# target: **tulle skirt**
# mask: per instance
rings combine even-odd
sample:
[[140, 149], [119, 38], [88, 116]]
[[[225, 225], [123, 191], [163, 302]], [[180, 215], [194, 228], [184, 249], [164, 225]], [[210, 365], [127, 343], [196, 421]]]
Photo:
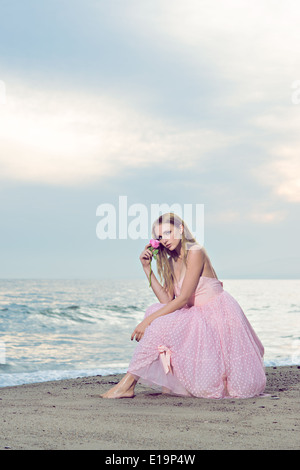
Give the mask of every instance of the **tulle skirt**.
[[[155, 319], [146, 330], [142, 339], [137, 345], [131, 361], [128, 370], [139, 382], [155, 387], [162, 387], [164, 392], [178, 395], [220, 399], [228, 397], [245, 398], [261, 395], [265, 389], [266, 379], [263, 360], [264, 348], [237, 301], [227, 291], [223, 291], [205, 304], [200, 306], [184, 307], [174, 312]], [[145, 317], [161, 308], [164, 304], [157, 303], [150, 306], [145, 313]]]

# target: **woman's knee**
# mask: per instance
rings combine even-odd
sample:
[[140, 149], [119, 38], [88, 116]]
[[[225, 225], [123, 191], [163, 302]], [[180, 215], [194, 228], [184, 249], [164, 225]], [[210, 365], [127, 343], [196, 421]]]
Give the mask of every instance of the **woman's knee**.
[[155, 304], [150, 305], [146, 310], [144, 318], [148, 317], [150, 315], [166, 305], [166, 304], [159, 303], [155, 303]]

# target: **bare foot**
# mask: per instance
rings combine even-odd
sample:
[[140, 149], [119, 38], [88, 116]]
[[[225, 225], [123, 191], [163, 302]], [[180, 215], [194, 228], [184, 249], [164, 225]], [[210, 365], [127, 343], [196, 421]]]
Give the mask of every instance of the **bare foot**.
[[134, 395], [134, 391], [130, 389], [129, 390], [125, 390], [117, 384], [117, 385], [101, 395], [99, 395], [103, 398], [132, 398], [136, 395]]
[[136, 381], [131, 374], [126, 374], [124, 378], [116, 385], [113, 387], [107, 392], [101, 395], [99, 395], [103, 398], [115, 399], [120, 398], [132, 398], [136, 395], [134, 395], [134, 390], [136, 382]]

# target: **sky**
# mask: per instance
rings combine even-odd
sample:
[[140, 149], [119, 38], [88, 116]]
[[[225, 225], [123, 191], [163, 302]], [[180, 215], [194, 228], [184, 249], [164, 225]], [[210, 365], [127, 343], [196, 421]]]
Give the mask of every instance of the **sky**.
[[[300, 278], [299, 217], [300, 191], [300, 54], [300, 3], [296, 0], [144, 0], [0, 0], [1, 10], [0, 49], [0, 278], [75, 279], [135, 279], [145, 277], [138, 258], [151, 235], [151, 209], [153, 205], [204, 207], [204, 217], [192, 220], [193, 229], [203, 234], [203, 243], [219, 278]], [[126, 217], [127, 223], [137, 223], [138, 207], [147, 211], [149, 235], [134, 239], [130, 236], [101, 239], [96, 232], [100, 220], [104, 221], [103, 204], [114, 208], [117, 230], [120, 217]], [[127, 215], [119, 201], [127, 200]]]

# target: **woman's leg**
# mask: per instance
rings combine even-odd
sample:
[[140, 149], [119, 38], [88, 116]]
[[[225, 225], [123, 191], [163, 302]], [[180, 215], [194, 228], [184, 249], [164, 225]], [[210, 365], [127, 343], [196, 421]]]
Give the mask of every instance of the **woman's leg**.
[[[133, 375], [128, 372], [118, 384], [112, 388], [107, 392], [101, 395], [101, 397], [106, 398], [128, 398], [134, 397], [134, 389], [137, 382]], [[145, 313], [144, 319], [145, 318], [155, 311], [164, 306], [166, 304], [156, 303], [148, 307]]]
[[118, 384], [113, 387], [107, 392], [101, 395], [102, 398], [130, 398], [134, 397], [134, 389], [137, 382], [137, 381], [132, 374], [128, 373], [127, 373]]

